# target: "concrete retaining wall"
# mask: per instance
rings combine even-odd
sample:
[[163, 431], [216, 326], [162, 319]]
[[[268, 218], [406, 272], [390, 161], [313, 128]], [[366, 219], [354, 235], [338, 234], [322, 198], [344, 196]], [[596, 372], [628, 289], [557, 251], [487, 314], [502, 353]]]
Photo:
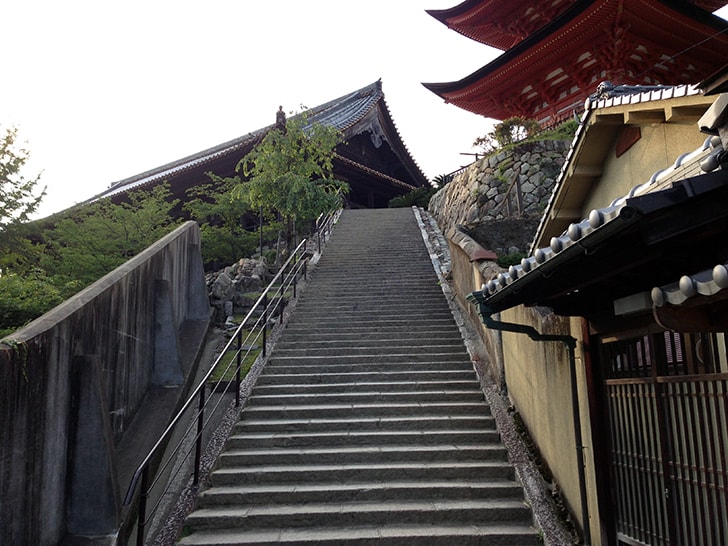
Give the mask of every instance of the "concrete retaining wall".
[[0, 544], [57, 544], [67, 534], [81, 536], [117, 534], [121, 518], [121, 505], [120, 460], [135, 460], [119, 448], [135, 442], [127, 442], [131, 424], [148, 393], [156, 387], [182, 390], [205, 336], [210, 314], [200, 250], [199, 228], [192, 221], [182, 226], [89, 287], [4, 340], [0, 346], [0, 522]]

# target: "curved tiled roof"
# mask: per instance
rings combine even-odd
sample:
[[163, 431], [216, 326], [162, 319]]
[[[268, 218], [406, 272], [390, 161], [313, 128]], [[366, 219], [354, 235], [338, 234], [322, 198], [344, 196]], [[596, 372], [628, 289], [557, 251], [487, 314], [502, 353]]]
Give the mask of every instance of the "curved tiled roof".
[[530, 273], [534, 273], [541, 268], [547, 268], [551, 260], [571, 247], [578, 247], [582, 250], [582, 243], [585, 238], [593, 236], [600, 230], [609, 224], [619, 219], [627, 221], [631, 220], [631, 210], [627, 205], [627, 200], [636, 196], [649, 193], [668, 173], [686, 162], [702, 155], [702, 151], [711, 150], [712, 155], [723, 152], [719, 137], [708, 137], [702, 147], [688, 154], [684, 154], [677, 158], [673, 165], [667, 169], [654, 173], [650, 179], [643, 183], [633, 187], [629, 193], [614, 200], [608, 206], [592, 210], [587, 217], [578, 223], [572, 223], [569, 227], [561, 236], [552, 238], [549, 246], [536, 249], [529, 257], [522, 259], [520, 265], [511, 266], [507, 272], [502, 273], [482, 286], [481, 291], [486, 299], [513, 285], [512, 289], [516, 290], [516, 283]]
[[678, 282], [662, 287], [656, 287], [651, 290], [651, 300], [655, 306], [661, 307], [667, 304], [676, 305], [681, 305], [690, 299], [697, 296], [711, 296], [728, 288], [728, 263], [717, 265], [711, 269], [705, 270], [693, 275], [686, 275], [680, 278]]
[[[607, 108], [625, 106], [636, 109], [640, 105], [650, 107], [652, 103], [674, 99], [682, 99], [686, 97], [698, 97], [702, 94], [699, 89], [691, 85], [669, 86], [644, 86], [624, 85], [614, 86], [604, 81], [598, 88], [597, 92], [589, 96], [585, 102], [585, 110], [564, 161], [560, 173], [557, 178], [546, 208], [550, 210], [555, 206], [559, 193], [565, 185], [568, 171], [574, 160], [580, 153], [580, 147], [584, 141], [591, 124], [591, 119], [595, 112]], [[678, 158], [672, 166], [654, 173], [649, 180], [632, 190], [638, 192], [637, 188], [642, 187], [640, 191], [654, 189], [655, 185], [665, 180], [674, 172], [676, 168], [682, 166], [704, 154], [710, 141], [709, 139], [704, 142], [702, 147]], [[537, 241], [543, 238], [548, 219], [545, 214], [541, 219], [536, 231], [531, 252], [535, 250]]]
[[[652, 193], [681, 168], [699, 161], [703, 172], [710, 172], [718, 166], [717, 157], [724, 152], [719, 136], [709, 136], [698, 149], [679, 156], [670, 167], [656, 172], [647, 180], [633, 187], [627, 194], [612, 201], [608, 206], [592, 210], [583, 220], [571, 224], [560, 236], [552, 237], [549, 245], [533, 250], [530, 256], [491, 279], [471, 295], [478, 301], [487, 302], [492, 298], [499, 300], [506, 294], [517, 293], [523, 285], [538, 277], [548, 276], [556, 266], [557, 259], [573, 252], [583, 253], [595, 248], [610, 235], [612, 225], [617, 231], [634, 220], [634, 212], [627, 200]], [[681, 88], [647, 90], [631, 95], [623, 95], [607, 98], [594, 98], [587, 102], [587, 112], [582, 119], [556, 185], [547, 209], [551, 206], [559, 184], [573, 158], [577, 144], [586, 128], [586, 123], [590, 110], [628, 102], [658, 100], [693, 92], [692, 88]]]
[[[402, 141], [392, 119], [385, 101], [381, 80], [353, 92], [305, 111], [309, 121], [308, 127], [319, 124], [330, 126], [342, 132], [345, 141], [362, 130], [371, 129], [373, 119], [378, 120], [384, 138], [389, 142], [391, 148], [415, 179], [424, 184], [428, 181]], [[192, 155], [113, 183], [107, 190], [94, 197], [90, 201], [122, 193], [165, 180], [191, 170], [214, 162], [229, 155], [245, 153], [258, 143], [276, 125], [272, 124], [255, 131]], [[410, 185], [388, 176], [399, 184], [410, 188]], [[365, 127], [361, 127], [368, 119], [370, 123]]]

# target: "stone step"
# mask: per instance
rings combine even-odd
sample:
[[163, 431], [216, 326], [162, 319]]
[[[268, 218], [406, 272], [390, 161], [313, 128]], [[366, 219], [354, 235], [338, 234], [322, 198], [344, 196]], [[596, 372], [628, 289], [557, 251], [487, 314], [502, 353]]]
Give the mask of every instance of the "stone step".
[[464, 363], [469, 364], [469, 355], [464, 349], [456, 350], [448, 348], [441, 351], [427, 351], [420, 354], [404, 352], [400, 353], [378, 354], [374, 351], [366, 350], [360, 351], [352, 350], [350, 354], [345, 355], [321, 356], [314, 355], [308, 356], [304, 354], [295, 356], [279, 355], [276, 351], [271, 355], [270, 366], [319, 366], [324, 372], [327, 366], [354, 366], [358, 364], [367, 365], [377, 365], [386, 367], [394, 364], [419, 363]]
[[344, 418], [328, 416], [313, 418], [272, 418], [268, 416], [247, 417], [236, 424], [235, 429], [237, 433], [286, 433], [357, 432], [366, 433], [374, 431], [409, 431], [444, 430], [456, 431], [461, 430], [482, 430], [491, 431], [495, 430], [495, 422], [492, 416], [484, 411], [477, 415], [426, 415], [422, 416], [400, 415], [387, 417], [375, 416], [351, 418]]
[[387, 329], [393, 327], [401, 327], [408, 326], [409, 330], [417, 329], [421, 326], [430, 327], [446, 327], [454, 324], [452, 317], [443, 315], [433, 317], [408, 315], [401, 317], [379, 317], [369, 318], [353, 317], [346, 320], [341, 320], [334, 316], [330, 316], [322, 317], [313, 322], [311, 320], [301, 321], [292, 318], [288, 327], [294, 327], [301, 324], [305, 324], [307, 328], [312, 328], [318, 330], [324, 328], [338, 328], [339, 326], [352, 327], [357, 327], [365, 329], [373, 330], [377, 328]]
[[285, 465], [334, 464], [351, 464], [405, 462], [437, 463], [459, 461], [506, 461], [506, 451], [502, 445], [411, 445], [405, 445], [326, 447], [326, 446], [302, 448], [263, 448], [252, 446], [242, 449], [229, 448], [219, 457], [219, 464], [223, 467], [239, 467], [255, 465]]
[[[371, 373], [381, 373], [388, 374], [385, 379], [393, 379], [398, 374], [413, 374], [415, 380], [423, 378], [436, 378], [433, 374], [440, 373], [442, 378], [473, 379], [474, 375], [471, 363], [463, 359], [462, 360], [425, 362], [409, 361], [401, 362], [382, 362], [338, 363], [342, 360], [332, 359], [330, 364], [323, 365], [320, 358], [318, 365], [299, 363], [292, 359], [287, 359], [283, 361], [269, 365], [263, 376], [288, 375], [292, 376], [341, 375], [344, 380], [356, 375], [361, 375]], [[456, 374], [449, 377], [448, 374]], [[304, 383], [307, 378], [303, 378]]]
[[463, 390], [447, 391], [443, 390], [423, 391], [403, 391], [383, 392], [361, 388], [360, 390], [345, 392], [294, 393], [290, 394], [275, 393], [271, 394], [262, 394], [254, 393], [248, 400], [248, 407], [265, 406], [309, 406], [318, 405], [327, 406], [333, 404], [424, 404], [438, 402], [445, 403], [449, 402], [472, 403], [481, 402], [485, 399], [481, 390]]
[[325, 432], [284, 432], [246, 433], [242, 430], [229, 436], [227, 446], [231, 449], [244, 449], [253, 446], [260, 448], [287, 447], [312, 447], [324, 445], [331, 446], [364, 446], [407, 445], [492, 444], [500, 441], [500, 435], [494, 427], [490, 429], [437, 429], [352, 431], [348, 430]]
[[462, 351], [462, 339], [453, 335], [449, 337], [432, 338], [421, 336], [401, 339], [394, 337], [387, 339], [356, 339], [353, 335], [347, 339], [306, 341], [303, 337], [295, 341], [278, 342], [275, 347], [275, 351], [285, 351], [300, 350], [304, 345], [307, 350], [317, 349], [337, 350], [341, 353], [352, 347], [358, 349], [386, 347], [391, 348], [403, 347], [412, 348], [422, 348], [428, 346], [441, 346], [456, 347]]
[[449, 359], [454, 358], [459, 359], [468, 358], [468, 353], [462, 345], [457, 346], [452, 344], [438, 345], [422, 339], [422, 341], [408, 344], [401, 343], [385, 344], [368, 344], [364, 346], [354, 345], [344, 350], [340, 347], [311, 347], [307, 345], [299, 347], [280, 347], [276, 346], [272, 357], [277, 361], [283, 358], [290, 358], [298, 360], [310, 357], [321, 357], [350, 360], [353, 356], [366, 358], [385, 356], [388, 361], [393, 362], [412, 355], [425, 356], [429, 359], [438, 359], [442, 357]]
[[418, 324], [415, 330], [412, 325], [401, 322], [388, 325], [360, 325], [354, 326], [347, 324], [341, 324], [336, 327], [329, 325], [323, 327], [317, 324], [306, 324], [302, 323], [294, 324], [288, 323], [285, 332], [285, 339], [298, 339], [302, 337], [310, 339], [317, 339], [338, 338], [347, 339], [353, 336], [357, 338], [365, 338], [383, 334], [387, 336], [395, 336], [399, 334], [419, 335], [426, 336], [430, 333], [437, 335], [460, 335], [460, 331], [455, 323], [451, 321], [450, 323]]
[[214, 507], [198, 509], [189, 516], [188, 522], [198, 529], [206, 529], [223, 527], [254, 528], [277, 528], [284, 524], [286, 528], [303, 528], [312, 526], [341, 527], [356, 526], [397, 524], [428, 524], [442, 525], [477, 521], [481, 523], [517, 520], [525, 524], [530, 516], [530, 510], [522, 501], [500, 500], [495, 501], [483, 500], [441, 500], [436, 503], [411, 501], [390, 502], [314, 503], [303, 505], [266, 505], [243, 507]]
[[356, 342], [360, 346], [377, 346], [382, 343], [417, 341], [423, 338], [439, 344], [454, 344], [461, 346], [463, 342], [461, 334], [457, 328], [453, 327], [446, 330], [436, 329], [425, 331], [416, 331], [396, 332], [384, 331], [363, 333], [356, 331], [349, 334], [336, 332], [321, 333], [314, 338], [304, 334], [297, 335], [291, 330], [287, 330], [285, 338], [276, 343], [276, 348], [283, 348], [300, 347], [302, 341], [309, 347], [327, 346], [334, 347], [348, 347], [352, 342]]
[[532, 527], [525, 525], [502, 522], [497, 525], [482, 526], [470, 524], [457, 525], [453, 524], [439, 525], [430, 524], [414, 525], [402, 525], [389, 523], [382, 526], [368, 526], [360, 527], [346, 526], [341, 528], [315, 527], [304, 529], [227, 529], [212, 531], [201, 531], [181, 539], [178, 544], [182, 546], [216, 546], [251, 545], [266, 546], [273, 545], [296, 546], [493, 546], [537, 546], [541, 544]]
[[352, 484], [327, 482], [311, 484], [270, 484], [238, 486], [222, 486], [200, 493], [198, 504], [205, 507], [228, 504], [244, 505], [259, 504], [284, 504], [319, 503], [329, 501], [334, 498], [339, 502], [379, 502], [417, 499], [419, 500], [498, 499], [522, 500], [523, 496], [522, 490], [515, 482], [500, 480], [479, 481], [475, 480], [448, 480], [423, 482], [395, 480], [391, 481], [361, 482]]
[[474, 379], [474, 372], [464, 364], [457, 365], [453, 364], [450, 369], [443, 370], [440, 363], [417, 363], [417, 367], [400, 364], [397, 370], [393, 370], [391, 365], [377, 366], [373, 365], [357, 367], [358, 371], [352, 371], [352, 366], [329, 367], [330, 372], [321, 372], [318, 367], [304, 368], [293, 366], [267, 367], [264, 374], [259, 377], [256, 385], [290, 384], [295, 383], [299, 385], [368, 382], [376, 381], [385, 382], [392, 382], [405, 381], [409, 378], [415, 383], [426, 381], [465, 381]]
[[303, 384], [295, 383], [272, 385], [256, 385], [252, 390], [252, 396], [279, 394], [284, 395], [305, 395], [315, 393], [333, 393], [366, 391], [373, 392], [416, 392], [441, 390], [442, 391], [456, 391], [460, 392], [479, 389], [479, 382], [474, 380], [452, 381], [390, 382], [376, 381], [366, 382], [311, 384]]
[[417, 462], [410, 463], [348, 464], [271, 465], [247, 467], [220, 468], [210, 475], [212, 486], [275, 483], [357, 482], [374, 480], [389, 481], [394, 479], [422, 481], [433, 480], [491, 479], [504, 480], [512, 480], [514, 476], [513, 468], [507, 462], [497, 461], [460, 462], [455, 461], [425, 464]]
[[441, 415], [455, 416], [472, 415], [480, 415], [483, 411], [483, 402], [465, 402], [453, 401], [455, 402], [391, 403], [366, 403], [318, 404], [308, 405], [302, 404], [258, 406], [252, 405], [245, 408], [243, 418], [249, 418], [254, 420], [269, 419], [281, 420], [294, 417], [299, 419], [332, 418], [383, 417], [396, 416], [418, 416], [423, 417]]

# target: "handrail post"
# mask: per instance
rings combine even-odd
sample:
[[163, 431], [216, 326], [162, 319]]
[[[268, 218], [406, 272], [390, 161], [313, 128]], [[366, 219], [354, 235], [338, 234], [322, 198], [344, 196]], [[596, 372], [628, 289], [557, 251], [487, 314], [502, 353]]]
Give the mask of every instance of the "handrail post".
[[297, 267], [301, 257], [297, 257], [296, 263], [296, 267], [294, 267], [293, 272], [293, 279], [292, 283], [293, 287], [293, 298], [295, 299], [297, 296], [297, 285], [298, 269]]
[[236, 369], [236, 382], [235, 403], [235, 407], [240, 407], [240, 395], [241, 373], [241, 369], [242, 359], [241, 355], [242, 349], [242, 330], [238, 330], [237, 337]]
[[266, 292], [263, 297], [263, 307], [262, 318], [263, 322], [262, 329], [262, 354], [265, 358], [266, 354], [267, 326], [267, 314], [268, 298]]
[[193, 484], [198, 486], [199, 482], [200, 466], [202, 446], [202, 431], [204, 423], [204, 409], [206, 388], [202, 388], [200, 391], [199, 408], [198, 414], [197, 431], [196, 445], [194, 469], [194, 475]]
[[308, 254], [308, 241], [306, 241], [303, 246], [303, 280], [306, 281], [308, 280], [308, 258], [306, 258], [306, 254]]

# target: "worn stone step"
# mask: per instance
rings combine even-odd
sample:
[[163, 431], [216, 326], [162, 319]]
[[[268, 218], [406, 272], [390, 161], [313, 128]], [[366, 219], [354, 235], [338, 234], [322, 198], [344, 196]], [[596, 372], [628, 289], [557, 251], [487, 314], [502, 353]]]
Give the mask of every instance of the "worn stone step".
[[[434, 379], [439, 372], [439, 378], [458, 379], [471, 379], [475, 377], [471, 362], [464, 360], [459, 361], [425, 362], [412, 361], [400, 362], [366, 362], [342, 364], [332, 360], [331, 364], [322, 365], [302, 364], [295, 361], [289, 361], [273, 364], [271, 362], [260, 379], [282, 375], [290, 376], [294, 382], [299, 382], [295, 377], [300, 377], [301, 382], [307, 382], [307, 377], [315, 376], [329, 377], [333, 375], [340, 375], [342, 380], [347, 380], [359, 375], [362, 379], [373, 374], [387, 374], [384, 380], [396, 379], [404, 374], [412, 374], [415, 380], [422, 379]], [[261, 384], [266, 384], [264, 379]]]
[[409, 462], [436, 463], [458, 461], [473, 461], [506, 460], [506, 452], [504, 447], [499, 445], [450, 445], [446, 444], [436, 445], [393, 445], [379, 446], [352, 446], [293, 448], [256, 448], [252, 446], [241, 449], [228, 448], [219, 458], [219, 462], [222, 467], [238, 467], [256, 465], [358, 464], [368, 463]]
[[323, 355], [308, 355], [304, 354], [295, 356], [279, 355], [276, 351], [272, 355], [268, 366], [320, 366], [323, 372], [325, 367], [330, 365], [343, 366], [351, 366], [359, 364], [386, 366], [401, 363], [417, 363], [438, 362], [442, 363], [453, 362], [469, 362], [469, 356], [467, 351], [448, 348], [437, 351], [427, 351], [420, 354], [405, 352], [400, 353], [378, 354], [374, 351], [351, 351], [352, 354], [327, 356]]
[[335, 498], [339, 502], [375, 502], [418, 499], [418, 500], [499, 499], [522, 500], [523, 496], [522, 490], [515, 482], [500, 480], [481, 481], [475, 480], [456, 480], [423, 482], [394, 480], [382, 482], [338, 483], [327, 482], [312, 484], [271, 484], [215, 487], [200, 494], [198, 502], [200, 506], [209, 506], [229, 504], [241, 505], [262, 504], [293, 504], [325, 502]]
[[307, 405], [301, 404], [260, 406], [252, 405], [245, 408], [243, 417], [257, 420], [266, 419], [278, 419], [295, 417], [300, 419], [307, 418], [340, 418], [401, 416], [462, 415], [480, 415], [483, 410], [483, 404], [476, 402], [455, 402], [391, 403], [367, 403], [317, 404]]
[[[331, 301], [318, 298], [309, 302], [299, 301], [303, 305], [308, 304], [302, 313], [306, 316], [317, 316], [327, 311], [347, 316], [356, 315], [369, 316], [379, 314], [389, 314], [406, 315], [412, 317], [419, 316], [426, 319], [431, 313], [438, 316], [449, 313], [452, 319], [452, 312], [446, 301], [441, 297], [437, 299], [424, 296], [416, 292], [405, 293], [399, 296], [403, 301], [387, 301], [385, 294], [371, 294], [368, 298], [350, 299], [343, 295], [333, 295]], [[334, 302], [339, 301], [338, 305]]]
[[397, 361], [413, 355], [420, 356], [425, 356], [430, 359], [449, 358], [468, 358], [468, 353], [462, 345], [458, 346], [450, 344], [440, 345], [431, 344], [424, 340], [419, 344], [414, 343], [409, 345], [401, 344], [394, 345], [382, 344], [377, 346], [367, 345], [362, 347], [354, 345], [345, 350], [339, 347], [328, 347], [320, 348], [305, 346], [297, 348], [289, 347], [275, 347], [271, 358], [277, 360], [284, 358], [292, 358], [299, 359], [309, 357], [321, 357], [345, 359], [350, 362], [352, 358], [385, 357], [389, 361]]
[[431, 524], [440, 525], [478, 521], [481, 525], [488, 522], [515, 521], [527, 524], [530, 517], [530, 509], [521, 501], [500, 499], [496, 501], [482, 500], [441, 500], [436, 503], [412, 501], [387, 502], [325, 503], [312, 503], [304, 505], [269, 505], [242, 507], [215, 507], [203, 508], [190, 515], [188, 523], [199, 530], [218, 527], [261, 528], [277, 528], [283, 523], [287, 528], [306, 527], [317, 525], [330, 527], [349, 526], [380, 525], [395, 522], [399, 524]]
[[357, 391], [328, 393], [260, 394], [256, 393], [249, 397], [248, 402], [249, 407], [262, 406], [284, 406], [299, 405], [303, 406], [343, 404], [417, 404], [457, 402], [462, 403], [475, 403], [480, 402], [485, 398], [480, 390], [456, 391], [435, 390], [427, 391], [404, 391], [382, 392], [361, 388]]
[[290, 331], [295, 332], [304, 331], [314, 339], [320, 334], [335, 333], [344, 334], [353, 332], [365, 334], [375, 334], [381, 332], [391, 333], [416, 331], [420, 333], [436, 331], [450, 332], [457, 329], [455, 322], [450, 318], [425, 319], [408, 317], [404, 320], [387, 320], [383, 319], [365, 320], [343, 320], [339, 321], [334, 317], [324, 320], [300, 322], [290, 321], [286, 327], [286, 332]]
[[401, 415], [385, 417], [375, 416], [350, 418], [332, 417], [302, 418], [304, 417], [273, 418], [269, 415], [258, 416], [254, 419], [250, 416], [236, 424], [235, 430], [240, 432], [267, 433], [282, 433], [287, 432], [300, 433], [345, 431], [352, 432], [423, 430], [443, 429], [448, 430], [495, 430], [495, 423], [492, 416], [484, 411], [476, 415]]
[[328, 332], [321, 332], [314, 338], [307, 334], [297, 334], [292, 330], [286, 330], [286, 336], [276, 343], [277, 348], [299, 347], [303, 341], [309, 346], [327, 345], [333, 347], [346, 347], [353, 342], [377, 344], [395, 341], [403, 343], [411, 341], [416, 342], [422, 339], [430, 340], [439, 344], [447, 344], [451, 343], [462, 344], [463, 340], [459, 330], [455, 327], [445, 330], [440, 329], [407, 331], [397, 333], [386, 330], [375, 332], [369, 332], [353, 331], [352, 333], [332, 331]]
[[367, 367], [339, 366], [329, 367], [329, 372], [322, 372], [317, 367], [305, 368], [293, 366], [268, 366], [258, 380], [255, 385], [288, 384], [295, 383], [299, 385], [368, 382], [375, 381], [388, 382], [405, 381], [410, 378], [413, 383], [425, 381], [454, 381], [471, 380], [476, 376], [470, 365], [454, 363], [444, 370], [442, 363], [418, 363], [414, 365], [400, 364], [394, 371], [392, 365], [368, 365]]
[[231, 546], [240, 544], [264, 546], [273, 545], [298, 546], [487, 546], [537, 546], [541, 543], [534, 529], [530, 525], [502, 523], [486, 526], [467, 524], [460, 525], [448, 524], [444, 525], [424, 524], [418, 526], [391, 524], [377, 526], [330, 528], [290, 529], [284, 528], [263, 530], [259, 529], [227, 529], [216, 531], [200, 531], [181, 539], [179, 545], [184, 546]]
[[323, 336], [333, 333], [339, 335], [355, 332], [365, 335], [376, 335], [380, 333], [390, 334], [406, 333], [410, 334], [415, 333], [420, 334], [430, 332], [460, 332], [453, 320], [441, 320], [430, 323], [418, 319], [416, 325], [409, 321], [392, 322], [387, 324], [365, 324], [351, 325], [347, 323], [330, 323], [323, 327], [319, 324], [315, 324], [291, 321], [286, 326], [286, 337], [292, 332], [304, 331]]
[[274, 465], [250, 467], [219, 468], [211, 474], [210, 479], [213, 487], [221, 485], [234, 485], [272, 483], [298, 483], [370, 481], [375, 480], [389, 481], [395, 479], [404, 480], [483, 479], [511, 480], [514, 476], [513, 468], [504, 461], [456, 462], [418, 463], [340, 464]]
[[384, 382], [379, 380], [367, 382], [303, 384], [295, 383], [271, 385], [256, 385], [252, 390], [252, 396], [265, 395], [274, 395], [279, 394], [283, 395], [321, 393], [356, 392], [363, 390], [373, 392], [409, 392], [432, 391], [436, 390], [443, 391], [467, 391], [479, 389], [479, 384], [477, 380], [454, 381]]
[[370, 445], [378, 446], [393, 445], [421, 445], [466, 444], [485, 445], [500, 442], [500, 436], [497, 430], [493, 427], [489, 429], [455, 429], [383, 430], [359, 431], [342, 430], [327, 432], [282, 432], [246, 433], [241, 427], [229, 437], [226, 445], [231, 449], [287, 447], [344, 446], [348, 447]]
[[306, 341], [302, 339], [294, 342], [289, 340], [285, 343], [277, 343], [274, 349], [276, 351], [299, 351], [304, 344], [307, 350], [327, 350], [332, 352], [336, 351], [340, 354], [345, 354], [348, 350], [353, 348], [359, 350], [373, 348], [380, 349], [385, 348], [396, 351], [400, 347], [410, 350], [425, 350], [427, 346], [447, 347], [454, 348], [458, 350], [462, 349], [462, 339], [454, 336], [448, 337], [429, 338], [426, 336], [422, 336], [399, 339], [393, 336], [388, 339], [356, 339], [353, 335], [347, 339]]

